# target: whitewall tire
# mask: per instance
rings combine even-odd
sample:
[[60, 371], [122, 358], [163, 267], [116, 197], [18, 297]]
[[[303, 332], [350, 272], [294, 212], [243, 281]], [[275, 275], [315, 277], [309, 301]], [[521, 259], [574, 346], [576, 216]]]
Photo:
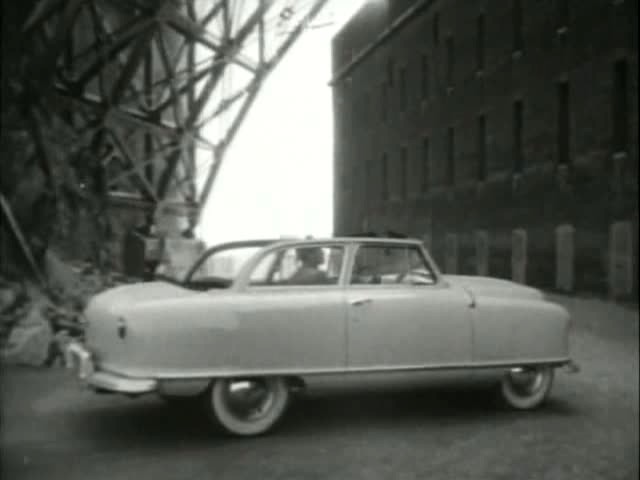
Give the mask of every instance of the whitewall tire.
[[253, 436], [265, 433], [272, 429], [284, 414], [290, 399], [289, 387], [285, 379], [280, 377], [267, 377], [263, 378], [231, 379], [218, 379], [213, 381], [204, 398], [206, 411], [210, 419], [219, 427], [228, 433], [239, 436]]
[[500, 391], [502, 398], [509, 407], [520, 410], [527, 410], [537, 408], [547, 397], [553, 384], [554, 372], [553, 368], [548, 366], [538, 366], [534, 367], [525, 367], [508, 371], [503, 378], [500, 385]]

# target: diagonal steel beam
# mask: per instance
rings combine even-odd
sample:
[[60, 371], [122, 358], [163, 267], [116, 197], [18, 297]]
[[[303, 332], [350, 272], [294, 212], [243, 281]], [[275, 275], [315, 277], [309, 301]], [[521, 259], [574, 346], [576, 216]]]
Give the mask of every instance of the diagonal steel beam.
[[144, 195], [156, 202], [159, 200], [158, 199], [152, 186], [148, 181], [133, 154], [130, 150], [125, 140], [120, 137], [120, 135], [116, 129], [110, 129], [109, 132], [114, 144], [123, 155], [132, 168], [131, 174], [135, 176], [141, 185]]
[[157, 30], [155, 24], [151, 24], [142, 34], [141, 37], [136, 40], [131, 53], [114, 85], [106, 102], [110, 105], [115, 105], [120, 102], [124, 93], [131, 83], [135, 74], [141, 66], [147, 52]]
[[[210, 76], [192, 107], [184, 125], [185, 131], [191, 130], [198, 120], [200, 115], [221, 77], [225, 67], [224, 63], [214, 65]], [[236, 37], [231, 40], [231, 44], [218, 54], [215, 58], [220, 59], [224, 55], [233, 56], [241, 47], [245, 39], [247, 38], [263, 16], [273, 4], [275, 0], [264, 0], [254, 11], [246, 22], [239, 30]], [[180, 158], [180, 153], [174, 153], [168, 160], [167, 166], [161, 175], [158, 187], [158, 196], [162, 198], [166, 195], [170, 182]]]
[[207, 14], [200, 20], [200, 25], [207, 26], [218, 14], [225, 6], [228, 0], [219, 0]]
[[262, 73], [254, 78], [247, 97], [223, 140], [219, 143], [216, 152], [216, 158], [210, 168], [200, 197], [198, 201], [199, 208], [196, 219], [196, 225], [199, 220], [202, 211], [208, 199], [226, 152], [238, 131], [243, 121], [255, 100], [263, 82], [268, 75], [277, 65], [301, 34], [307, 24], [315, 18], [329, 0], [318, 0], [307, 15], [294, 29], [285, 42], [281, 45], [265, 68]]
[[[212, 34], [206, 30], [206, 27], [191, 20], [185, 17], [178, 12], [174, 11], [169, 13], [164, 14], [161, 18], [166, 24], [192, 42], [197, 42], [205, 46], [215, 52], [220, 52], [224, 51], [223, 40], [217, 38]], [[233, 55], [230, 61], [253, 73], [257, 68], [254, 62], [245, 56], [241, 55]]]
[[103, 55], [94, 62], [82, 73], [74, 83], [75, 88], [83, 89], [86, 84], [104, 67], [105, 62], [109, 61], [117, 55], [134, 41], [136, 36], [144, 32], [153, 25], [155, 21], [153, 18], [143, 17], [137, 22], [133, 23], [129, 29], [119, 35], [111, 45], [109, 45]]
[[168, 51], [163, 36], [158, 36], [156, 39], [156, 43], [160, 54], [160, 58], [167, 77], [169, 78], [168, 85], [170, 92], [170, 99], [173, 99], [172, 105], [173, 107], [176, 124], [182, 125], [184, 121], [184, 114], [179, 93], [178, 92], [172, 79], [175, 77], [175, 71], [173, 66], [170, 61]]
[[[272, 5], [275, 0], [264, 0], [256, 9], [240, 29], [235, 37], [231, 41], [230, 45], [220, 52], [219, 56], [228, 56], [233, 57], [237, 51], [241, 48], [245, 40], [250, 34]], [[200, 95], [196, 101], [186, 123], [187, 127], [192, 126], [197, 120], [205, 106], [211, 94], [219, 82], [222, 73], [225, 67], [224, 63], [215, 66], [207, 82], [204, 86]]]
[[68, 33], [82, 5], [87, 0], [68, 0], [62, 12], [58, 22], [56, 31], [49, 48], [39, 59], [32, 63], [36, 68], [35, 77], [42, 81], [52, 78], [54, 72], [60, 55], [64, 50]]
[[49, 19], [54, 12], [59, 8], [63, 0], [43, 0], [37, 3], [32, 13], [24, 23], [22, 32], [27, 33], [40, 26]]

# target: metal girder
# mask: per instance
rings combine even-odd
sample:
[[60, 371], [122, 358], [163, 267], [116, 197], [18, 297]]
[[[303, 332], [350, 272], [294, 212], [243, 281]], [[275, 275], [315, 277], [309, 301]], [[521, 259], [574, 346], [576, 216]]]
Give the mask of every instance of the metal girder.
[[[107, 150], [120, 161], [105, 161], [111, 169], [106, 183], [152, 203], [185, 202], [198, 210], [206, 202], [225, 154], [259, 92], [265, 78], [328, 0], [262, 0], [251, 2], [236, 0], [43, 0], [38, 4], [23, 27], [32, 42], [24, 76], [35, 84], [28, 90], [44, 97], [33, 101], [53, 107], [53, 114], [63, 119], [80, 115], [84, 119], [78, 139], [95, 150], [98, 159]], [[196, 172], [195, 159], [197, 149], [215, 151], [215, 158], [204, 172]], [[194, 198], [192, 192], [198, 173], [207, 175], [202, 192]], [[207, 122], [216, 122], [216, 133], [205, 139], [201, 130]], [[39, 136], [39, 128], [34, 127], [34, 136]]]

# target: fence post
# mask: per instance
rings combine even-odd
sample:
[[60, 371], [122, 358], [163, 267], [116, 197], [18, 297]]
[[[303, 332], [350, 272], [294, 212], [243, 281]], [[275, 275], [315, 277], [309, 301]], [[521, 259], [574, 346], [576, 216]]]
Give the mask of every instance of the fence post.
[[487, 276], [489, 273], [489, 238], [487, 230], [478, 230], [474, 233], [476, 261], [476, 274], [480, 276]]
[[431, 247], [431, 235], [428, 233], [423, 233], [421, 237], [424, 248], [431, 253], [430, 251]]
[[633, 269], [632, 236], [632, 227], [631, 222], [627, 221], [613, 223], [610, 228], [609, 247], [609, 270], [608, 274], [609, 292], [610, 296], [616, 298], [631, 295], [633, 288]]
[[516, 229], [512, 231], [511, 247], [512, 245], [512, 257], [511, 261], [512, 271], [512, 279], [516, 282], [526, 284], [527, 260], [527, 233], [525, 229]]
[[556, 272], [555, 284], [556, 288], [562, 291], [569, 292], [573, 291], [574, 287], [574, 262], [575, 256], [574, 252], [575, 230], [572, 225], [565, 224], [557, 227], [555, 231]]
[[456, 274], [458, 269], [458, 234], [447, 234], [445, 237], [445, 272], [449, 274]]

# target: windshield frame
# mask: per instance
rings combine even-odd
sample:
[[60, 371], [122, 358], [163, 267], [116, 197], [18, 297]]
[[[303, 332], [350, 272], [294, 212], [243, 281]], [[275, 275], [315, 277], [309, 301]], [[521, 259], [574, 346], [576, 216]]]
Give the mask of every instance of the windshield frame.
[[[254, 247], [259, 248], [263, 248], [277, 242], [277, 240], [269, 239], [264, 239], [260, 240], [253, 240], [229, 242], [216, 245], [208, 249], [198, 258], [187, 272], [180, 283], [187, 286], [192, 280], [193, 275], [195, 274], [202, 265], [205, 262], [212, 256], [224, 251], [242, 248], [249, 248]], [[260, 249], [246, 260], [243, 265], [239, 268], [238, 272], [242, 272], [242, 267], [256, 255], [260, 253]], [[230, 286], [232, 286], [236, 281], [239, 275], [239, 274], [234, 278], [230, 279]]]

